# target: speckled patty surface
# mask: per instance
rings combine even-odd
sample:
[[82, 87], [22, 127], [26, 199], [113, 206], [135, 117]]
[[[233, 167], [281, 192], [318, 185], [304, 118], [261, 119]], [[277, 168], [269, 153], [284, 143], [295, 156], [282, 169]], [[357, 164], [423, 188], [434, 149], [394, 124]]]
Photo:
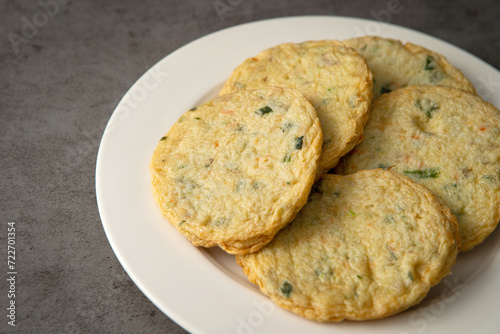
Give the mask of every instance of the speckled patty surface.
[[342, 174], [352, 173], [358, 170], [382, 167], [408, 176], [427, 187], [445, 203], [458, 218], [462, 240], [461, 251], [467, 251], [479, 244], [494, 230], [500, 219], [500, 111], [476, 95], [454, 88], [435, 86], [414, 86], [401, 89], [381, 96], [375, 101], [370, 112], [370, 118], [365, 129], [365, 139], [351, 152], [341, 160], [335, 171]]
[[472, 84], [463, 74], [459, 69], [450, 64], [445, 57], [437, 53], [415, 44], [409, 43], [404, 44], [398, 40], [383, 38], [375, 36], [364, 36], [343, 41], [345, 44], [356, 49], [366, 60], [373, 74], [373, 86], [375, 98], [383, 94], [399, 88], [411, 85], [443, 85], [458, 88], [475, 93], [475, 90]]
[[382, 318], [404, 310], [418, 302], [425, 297], [430, 287], [436, 284], [448, 273], [455, 262], [459, 240], [456, 218], [429, 190], [406, 177], [390, 171], [375, 169], [344, 176], [327, 174], [314, 186], [307, 203], [292, 223], [280, 231], [270, 243], [256, 253], [237, 256], [237, 260], [250, 280], [254, 283], [277, 304], [302, 316], [319, 321], [364, 320]]
[[150, 166], [154, 198], [163, 214], [172, 225], [196, 245], [209, 247], [217, 245], [229, 253], [245, 253], [257, 250], [270, 241], [276, 232], [292, 220], [298, 211], [305, 203], [317, 170], [317, 162], [321, 154], [322, 134], [320, 124], [315, 110], [305, 97], [297, 90], [285, 88], [265, 88], [220, 96], [186, 112], [160, 141], [153, 155]]
[[317, 110], [324, 136], [323, 152], [319, 162], [317, 177], [325, 173], [336, 165], [339, 158], [350, 150], [358, 141], [361, 135], [368, 116], [367, 112], [372, 98], [372, 76], [364, 58], [352, 49], [346, 47], [338, 41], [309, 41], [302, 43], [285, 43], [263, 51], [253, 57], [246, 60], [236, 68], [221, 90], [221, 94], [248, 89], [252, 89], [267, 86], [284, 86], [298, 89], [305, 95]]

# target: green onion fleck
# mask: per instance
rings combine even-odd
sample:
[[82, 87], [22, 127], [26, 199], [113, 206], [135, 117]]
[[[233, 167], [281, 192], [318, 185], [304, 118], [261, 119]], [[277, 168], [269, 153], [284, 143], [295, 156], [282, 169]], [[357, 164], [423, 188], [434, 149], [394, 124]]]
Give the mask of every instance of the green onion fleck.
[[418, 178], [419, 179], [433, 178], [437, 178], [439, 176], [440, 172], [438, 168], [426, 168], [428, 169], [408, 170], [404, 170], [404, 173], [410, 176], [414, 176]]
[[284, 282], [281, 288], [280, 289], [281, 293], [288, 298], [293, 290], [293, 288], [291, 284], [287, 281], [284, 281]]
[[410, 272], [412, 271], [408, 271], [408, 276], [412, 282], [413, 280], [414, 282], [414, 278], [412, 273]]
[[439, 105], [428, 99], [417, 99], [415, 102], [415, 106], [421, 111], [425, 113], [428, 118], [432, 118], [433, 114], [432, 113], [437, 110], [439, 109]]
[[295, 137], [295, 149], [299, 150], [300, 149], [301, 149], [303, 144], [303, 140], [304, 136], [299, 136], [301, 137]]
[[392, 256], [394, 260], [397, 260], [397, 258], [393, 251], [388, 247], [390, 246], [387, 246], [389, 251]]
[[434, 70], [436, 68], [436, 64], [434, 62], [434, 58], [431, 56], [427, 56], [426, 60], [426, 64], [425, 65], [424, 70], [431, 71], [429, 70]]
[[196, 111], [197, 109], [197, 107], [194, 107], [189, 110], [190, 111]]
[[263, 115], [273, 112], [273, 111], [269, 106], [265, 106], [265, 107], [258, 109], [260, 110], [254, 111], [258, 114], [262, 116]]
[[162, 137], [161, 137], [160, 141], [163, 141], [167, 139], [167, 138], [168, 137], [164, 136]]
[[288, 131], [289, 129], [293, 127], [293, 124], [292, 123], [287, 121], [288, 122], [285, 122], [281, 128], [282, 132]]

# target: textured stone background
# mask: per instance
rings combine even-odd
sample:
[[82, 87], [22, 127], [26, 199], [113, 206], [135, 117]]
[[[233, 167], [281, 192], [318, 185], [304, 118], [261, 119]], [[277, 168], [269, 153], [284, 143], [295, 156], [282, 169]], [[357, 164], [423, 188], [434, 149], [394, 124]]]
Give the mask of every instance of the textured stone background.
[[[0, 231], [0, 249], [5, 250], [7, 222], [16, 222], [17, 232], [18, 297], [17, 324], [15, 330], [6, 324], [5, 311], [0, 313], [0, 332], [41, 333], [181, 333], [185, 332], [152, 304], [131, 281], [117, 260], [104, 234], [98, 213], [95, 195], [94, 174], [98, 145], [106, 123], [118, 102], [130, 86], [149, 68], [159, 60], [186, 43], [212, 32], [238, 24], [268, 18], [310, 14], [346, 16], [378, 19], [374, 14], [388, 8], [390, 1], [282, 0], [278, 1], [220, 0], [226, 4], [236, 4], [221, 16], [216, 13], [213, 0], [80, 1], [72, 0], [50, 0], [28, 1], [0, 0]], [[500, 5], [498, 1], [398, 0], [403, 10], [390, 18], [390, 22], [427, 33], [461, 47], [495, 67], [500, 69]], [[6, 279], [0, 280], [0, 310], [8, 306]], [[1, 255], [0, 268], [6, 268], [6, 255]]]

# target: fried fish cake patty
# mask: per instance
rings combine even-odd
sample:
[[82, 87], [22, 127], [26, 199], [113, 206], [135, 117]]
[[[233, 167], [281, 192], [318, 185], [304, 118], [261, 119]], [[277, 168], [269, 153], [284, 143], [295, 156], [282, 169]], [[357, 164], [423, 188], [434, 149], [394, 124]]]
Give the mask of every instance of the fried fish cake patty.
[[274, 239], [257, 253], [237, 256], [237, 260], [250, 280], [255, 284], [278, 305], [307, 318], [320, 321], [365, 320], [382, 318], [402, 311], [422, 300], [430, 288], [448, 274], [456, 259], [459, 240], [456, 218], [429, 190], [406, 177], [390, 171], [377, 169], [361, 171], [347, 176], [327, 174], [314, 185], [308, 202], [293, 221], [276, 235]]
[[462, 89], [474, 93], [476, 92], [472, 84], [463, 74], [459, 69], [450, 64], [445, 57], [437, 53], [415, 44], [409, 43], [404, 44], [398, 40], [391, 39], [374, 36], [363, 36], [344, 41], [345, 44], [356, 49], [366, 60], [373, 74], [373, 80], [374, 98], [399, 88], [411, 85], [443, 85]]
[[457, 89], [438, 86], [412, 86], [382, 95], [373, 104], [370, 117], [365, 129], [365, 138], [355, 149], [342, 159], [334, 172], [348, 174], [358, 170], [382, 167], [408, 176], [427, 187], [445, 203], [457, 217], [459, 223], [462, 243], [459, 251], [467, 251], [479, 244], [495, 229], [500, 219], [500, 111], [476, 95]]
[[321, 154], [322, 134], [320, 124], [315, 110], [300, 91], [287, 88], [263, 88], [220, 96], [186, 112], [160, 141], [155, 149], [150, 165], [154, 198], [164, 216], [176, 229], [196, 245], [208, 247], [217, 245], [229, 253], [238, 254], [256, 251], [272, 239], [275, 233], [292, 220], [301, 207], [305, 204], [317, 170], [317, 162]]
[[364, 58], [352, 49], [346, 47], [338, 41], [328, 41], [311, 41], [300, 43], [285, 43], [263, 51], [254, 57], [248, 59], [238, 66], [222, 88], [220, 94], [269, 86], [279, 86], [295, 88], [299, 90], [306, 96], [316, 109], [323, 131], [324, 141], [317, 174], [318, 178], [336, 165], [340, 157], [353, 148], [358, 141], [361, 135], [368, 116], [368, 110], [372, 96], [372, 76]]

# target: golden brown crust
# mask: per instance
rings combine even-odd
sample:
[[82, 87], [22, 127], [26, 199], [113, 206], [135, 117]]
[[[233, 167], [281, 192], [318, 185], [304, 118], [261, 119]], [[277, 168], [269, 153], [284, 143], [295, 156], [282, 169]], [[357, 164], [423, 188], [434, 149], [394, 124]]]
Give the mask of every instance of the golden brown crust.
[[318, 160], [321, 154], [322, 135], [318, 117], [313, 107], [298, 90], [272, 87], [220, 96], [185, 113], [158, 144], [151, 161], [152, 186], [155, 200], [167, 220], [196, 245], [206, 247], [219, 246], [229, 253], [238, 254], [256, 251], [270, 241], [276, 232], [288, 223], [305, 203], [316, 173]]
[[457, 219], [429, 190], [406, 177], [393, 172], [377, 169], [362, 171], [348, 176], [326, 175], [315, 185], [307, 203], [292, 223], [278, 233], [271, 242], [256, 253], [237, 256], [237, 261], [251, 282], [255, 284], [278, 305], [307, 318], [320, 321], [363, 320], [383, 318], [402, 311], [422, 300], [430, 288], [448, 274], [456, 258], [459, 242]]
[[236, 68], [221, 90], [220, 94], [269, 86], [280, 86], [296, 88], [305, 95], [317, 110], [323, 132], [324, 141], [317, 174], [318, 178], [336, 165], [338, 159], [356, 145], [362, 134], [364, 125], [368, 117], [368, 110], [372, 96], [372, 80], [371, 73], [363, 57], [352, 49], [344, 46], [340, 41], [309, 41], [301, 43], [285, 43], [263, 51], [254, 57], [248, 59]]

